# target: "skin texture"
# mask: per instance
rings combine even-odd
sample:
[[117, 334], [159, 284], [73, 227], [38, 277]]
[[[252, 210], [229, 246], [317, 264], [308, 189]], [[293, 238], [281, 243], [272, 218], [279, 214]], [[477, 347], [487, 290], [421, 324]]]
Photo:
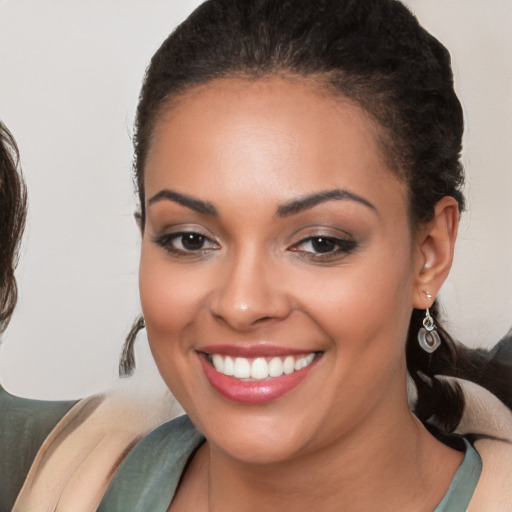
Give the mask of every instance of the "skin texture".
[[[164, 380], [208, 441], [193, 460], [170, 510], [180, 511], [194, 495], [196, 509], [229, 511], [293, 509], [298, 510], [432, 510], [445, 493], [462, 456], [433, 439], [409, 411], [406, 393], [405, 339], [412, 307], [425, 308], [432, 303], [451, 265], [458, 220], [456, 202], [446, 197], [437, 205], [435, 218], [427, 225], [410, 230], [407, 187], [389, 171], [375, 138], [378, 128], [364, 111], [344, 98], [335, 98], [312, 82], [271, 78], [253, 82], [230, 79], [214, 81], [192, 90], [173, 103], [157, 124], [147, 162], [145, 182], [147, 217], [143, 237], [140, 273], [141, 297], [151, 349]], [[212, 344], [243, 346], [268, 345], [321, 353], [305, 379], [285, 396], [261, 405], [238, 404], [219, 395], [206, 378], [197, 353]], [[345, 190], [365, 200], [329, 200], [295, 214], [277, 216], [279, 207], [310, 194], [330, 190]], [[163, 190], [171, 190], [213, 205], [218, 215], [205, 214], [166, 198], [152, 199]], [[317, 254], [310, 238], [321, 236], [343, 241], [331, 254]], [[186, 231], [206, 236], [201, 250], [184, 251], [181, 236], [171, 236]]]

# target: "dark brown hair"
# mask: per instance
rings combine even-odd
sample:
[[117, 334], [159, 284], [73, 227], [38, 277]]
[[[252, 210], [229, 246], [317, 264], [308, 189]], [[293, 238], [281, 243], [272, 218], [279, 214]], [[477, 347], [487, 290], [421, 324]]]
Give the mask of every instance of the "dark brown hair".
[[17, 301], [17, 287], [14, 273], [18, 260], [18, 251], [25, 224], [26, 215], [27, 199], [25, 184], [21, 172], [18, 168], [19, 160], [19, 152], [15, 140], [4, 124], [0, 122], [0, 331], [4, 330], [9, 322]]
[[[463, 129], [463, 115], [460, 103], [455, 93], [449, 52], [439, 41], [421, 27], [409, 10], [397, 0], [208, 0], [193, 12], [166, 40], [155, 54], [147, 70], [138, 105], [134, 139], [135, 153], [134, 171], [141, 205], [141, 224], [144, 228], [145, 210], [144, 169], [156, 123], [171, 101], [191, 88], [217, 78], [233, 77], [251, 80], [274, 75], [312, 77], [335, 94], [350, 98], [367, 111], [381, 127], [381, 142], [391, 171], [408, 184], [410, 195], [410, 216], [413, 227], [432, 219], [436, 203], [444, 196], [455, 197], [462, 211], [465, 205], [462, 190], [464, 175], [460, 159]], [[433, 355], [426, 354], [418, 345], [417, 336], [426, 312], [413, 310], [407, 343], [408, 369], [418, 391], [416, 413], [423, 421], [433, 417], [448, 430], [455, 429], [464, 408], [464, 398], [460, 386], [437, 379], [437, 373], [454, 374], [470, 360], [482, 371], [485, 359], [463, 349], [439, 326], [443, 344]], [[435, 317], [438, 308], [435, 304], [431, 311]], [[471, 375], [461, 371], [459, 377]]]

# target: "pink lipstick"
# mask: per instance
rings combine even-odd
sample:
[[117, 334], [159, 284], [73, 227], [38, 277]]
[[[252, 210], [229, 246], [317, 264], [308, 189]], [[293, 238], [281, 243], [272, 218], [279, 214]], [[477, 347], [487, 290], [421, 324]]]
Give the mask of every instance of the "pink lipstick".
[[307, 378], [309, 373], [319, 360], [321, 353], [260, 344], [249, 346], [225, 345], [208, 346], [197, 352], [204, 372], [207, 379], [213, 388], [224, 397], [232, 401], [245, 404], [261, 404], [275, 400], [291, 391]]

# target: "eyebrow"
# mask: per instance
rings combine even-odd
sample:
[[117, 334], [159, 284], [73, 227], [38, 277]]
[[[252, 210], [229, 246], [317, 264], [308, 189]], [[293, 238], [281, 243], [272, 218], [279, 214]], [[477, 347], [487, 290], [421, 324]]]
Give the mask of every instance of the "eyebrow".
[[[276, 217], [285, 217], [296, 214], [325, 202], [332, 200], [349, 200], [358, 202], [378, 213], [376, 207], [369, 201], [353, 193], [343, 189], [335, 189], [307, 195], [278, 206]], [[163, 189], [148, 200], [148, 206], [160, 201], [167, 200], [174, 202], [191, 209], [201, 214], [217, 217], [219, 216], [218, 210], [212, 203], [205, 201], [174, 191], [167, 189]]]
[[148, 206], [164, 200], [168, 200], [177, 203], [201, 214], [217, 217], [219, 214], [217, 208], [212, 203], [205, 201], [174, 191], [167, 189], [163, 189], [148, 200]]
[[347, 190], [341, 189], [335, 189], [333, 190], [323, 191], [304, 196], [279, 206], [276, 213], [277, 217], [285, 217], [299, 213], [303, 211], [314, 207], [322, 203], [332, 200], [348, 200], [357, 202], [378, 213], [377, 208], [369, 201]]

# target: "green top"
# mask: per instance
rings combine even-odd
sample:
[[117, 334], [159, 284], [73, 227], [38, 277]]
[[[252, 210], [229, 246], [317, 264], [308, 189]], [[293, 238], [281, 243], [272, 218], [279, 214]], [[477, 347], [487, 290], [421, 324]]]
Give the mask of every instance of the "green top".
[[[187, 462], [204, 441], [204, 437], [195, 428], [187, 416], [182, 416], [164, 424], [142, 439], [124, 460], [105, 495], [98, 512], [147, 512], [166, 512], [171, 502]], [[0, 385], [0, 512], [10, 512], [38, 450], [49, 433], [76, 402], [70, 401], [44, 401], [19, 398], [7, 394]], [[443, 442], [465, 453], [463, 461], [456, 473], [445, 496], [434, 512], [465, 512], [480, 476], [482, 465], [479, 455], [464, 437], [453, 435], [446, 436], [433, 432]]]
[[48, 435], [60, 420], [72, 407], [77, 402], [73, 401], [47, 401], [27, 399], [16, 397], [9, 394], [0, 385], [0, 512], [10, 512], [37, 452]]
[[[150, 510], [154, 512], [166, 512], [172, 500], [184, 469], [189, 459], [204, 441], [204, 437], [197, 431], [187, 416], [182, 416], [162, 425], [147, 436], [131, 451], [120, 467], [101, 503], [98, 512], [110, 512], [121, 511], [142, 512]], [[443, 442], [465, 453], [464, 459], [457, 471], [445, 496], [433, 512], [465, 512], [472, 496], [480, 475], [482, 467], [480, 456], [464, 437], [455, 435], [438, 435]]]

